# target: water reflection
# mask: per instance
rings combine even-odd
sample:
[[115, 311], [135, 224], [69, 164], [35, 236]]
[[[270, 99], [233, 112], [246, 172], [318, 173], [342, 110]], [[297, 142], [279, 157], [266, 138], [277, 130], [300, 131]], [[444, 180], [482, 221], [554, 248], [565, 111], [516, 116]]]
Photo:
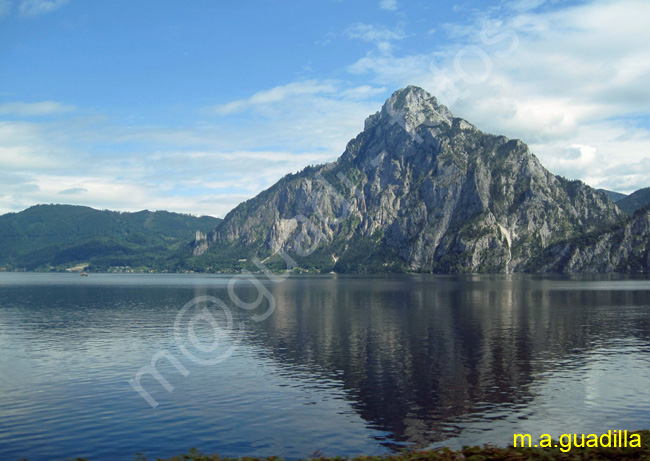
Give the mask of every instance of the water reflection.
[[265, 350], [285, 365], [342, 379], [357, 412], [374, 427], [391, 432], [395, 441], [422, 447], [459, 435], [466, 427], [458, 421], [476, 415], [492, 422], [509, 416], [507, 412], [485, 414], [495, 408], [522, 409], [539, 393], [530, 385], [552, 370], [581, 368], [594, 359], [588, 352], [624, 340], [637, 338], [643, 345], [650, 341], [650, 288], [646, 281], [637, 282], [636, 288], [623, 291], [594, 289], [600, 282], [553, 281], [527, 276], [438, 278], [418, 277], [364, 279], [292, 280], [272, 288], [279, 305], [276, 313], [262, 327], [264, 334], [259, 336]]
[[[0, 458], [41, 460], [90, 455], [94, 459], [129, 459], [136, 451], [167, 458], [194, 446], [226, 456], [260, 456], [307, 457], [320, 448], [326, 455], [349, 455], [436, 444], [508, 443], [513, 432], [577, 432], [650, 427], [650, 385], [650, 282], [642, 277], [440, 276], [345, 277], [335, 276], [290, 278], [281, 284], [265, 283], [276, 299], [276, 312], [264, 322], [252, 322], [252, 313], [231, 306], [236, 322], [246, 322], [246, 330], [236, 354], [214, 367], [201, 367], [186, 360], [175, 345], [172, 325], [180, 308], [196, 296], [214, 296], [228, 302], [227, 277], [197, 276], [93, 276], [86, 279], [59, 276], [2, 274], [0, 284]], [[161, 406], [154, 411], [127, 383], [162, 348], [176, 355], [192, 373], [184, 378], [172, 366], [160, 369], [175, 387], [169, 394], [153, 380], [145, 384]], [[253, 286], [239, 285], [241, 299], [253, 300], [258, 296]]]

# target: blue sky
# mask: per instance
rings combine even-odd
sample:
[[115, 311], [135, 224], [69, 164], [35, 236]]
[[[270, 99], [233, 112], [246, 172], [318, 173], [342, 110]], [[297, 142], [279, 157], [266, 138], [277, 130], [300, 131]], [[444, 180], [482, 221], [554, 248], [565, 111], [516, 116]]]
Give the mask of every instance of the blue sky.
[[20, 210], [37, 203], [67, 203], [119, 210], [159, 209], [222, 216], [239, 203], [273, 184], [278, 179], [307, 165], [334, 160], [392, 92], [411, 83], [424, 87], [453, 111], [485, 131], [522, 139], [552, 172], [583, 180], [593, 186], [628, 192], [650, 185], [650, 3], [645, 0], [597, 1], [528, 0], [459, 2], [388, 0], [236, 1], [158, 1], [0, 0], [0, 213]]

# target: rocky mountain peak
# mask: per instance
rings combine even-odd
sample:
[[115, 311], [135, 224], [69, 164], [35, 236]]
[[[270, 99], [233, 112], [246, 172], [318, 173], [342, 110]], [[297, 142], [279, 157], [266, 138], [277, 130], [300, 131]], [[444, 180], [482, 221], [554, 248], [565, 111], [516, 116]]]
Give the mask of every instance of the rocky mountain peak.
[[[365, 130], [349, 142], [341, 158], [333, 163], [307, 168], [298, 174], [285, 177], [274, 186], [236, 208], [201, 244], [199, 253], [210, 251], [217, 267], [229, 258], [239, 264], [253, 257], [282, 266], [283, 258], [273, 253], [280, 249], [319, 270], [340, 272], [402, 270], [445, 272], [509, 272], [539, 269], [545, 261], [544, 249], [618, 222], [620, 211], [605, 196], [580, 182], [557, 177], [545, 169], [522, 142], [484, 133], [466, 121], [455, 117], [429, 93], [414, 85], [394, 93], [377, 113], [367, 118]], [[315, 253], [305, 256], [296, 251], [296, 242], [309, 244]]]
[[408, 87], [395, 91], [389, 99], [385, 102], [384, 107], [390, 106], [395, 111], [400, 112], [405, 111], [416, 112], [429, 105], [433, 105], [434, 107], [438, 107], [437, 99], [425, 90], [417, 86], [409, 85]]
[[366, 120], [366, 129], [371, 127], [380, 122], [385, 122], [391, 124], [398, 123], [404, 127], [407, 131], [413, 130], [421, 125], [433, 126], [437, 126], [444, 123], [451, 126], [453, 122], [454, 116], [446, 106], [439, 104], [436, 98], [422, 88], [410, 85], [393, 93], [391, 97], [386, 101], [381, 110]]

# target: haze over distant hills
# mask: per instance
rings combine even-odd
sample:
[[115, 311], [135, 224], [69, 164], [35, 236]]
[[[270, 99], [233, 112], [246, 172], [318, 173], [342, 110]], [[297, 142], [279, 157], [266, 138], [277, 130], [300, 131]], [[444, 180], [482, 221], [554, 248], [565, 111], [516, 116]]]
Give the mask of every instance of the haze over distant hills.
[[319, 272], [357, 272], [416, 271], [447, 273], [470, 272], [511, 272], [646, 271], [650, 265], [647, 247], [650, 230], [650, 187], [628, 195], [594, 189], [580, 181], [571, 181], [548, 172], [522, 141], [484, 133], [470, 123], [454, 115], [425, 90], [411, 86], [394, 93], [377, 113], [367, 118], [363, 132], [349, 142], [343, 155], [333, 163], [308, 167], [298, 173], [285, 176], [273, 186], [232, 210], [223, 220], [161, 212], [118, 213], [71, 206], [40, 206], [0, 217], [0, 267], [61, 270], [76, 266], [97, 270], [128, 266], [145, 270], [237, 272], [242, 270], [291, 269]]

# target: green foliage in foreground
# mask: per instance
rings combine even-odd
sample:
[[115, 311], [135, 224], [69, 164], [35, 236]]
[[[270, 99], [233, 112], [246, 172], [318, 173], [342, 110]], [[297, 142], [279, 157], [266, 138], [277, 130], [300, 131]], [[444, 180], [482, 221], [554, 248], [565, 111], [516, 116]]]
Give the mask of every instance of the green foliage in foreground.
[[[630, 434], [641, 434], [641, 446], [637, 448], [573, 448], [568, 451], [563, 451], [558, 443], [558, 448], [501, 448], [488, 445], [468, 447], [456, 451], [446, 448], [423, 451], [406, 451], [402, 453], [382, 456], [363, 456], [352, 458], [315, 456], [307, 459], [323, 461], [438, 461], [461, 460], [509, 460], [513, 461], [538, 460], [556, 460], [567, 461], [590, 460], [650, 460], [650, 430], [630, 432]], [[157, 459], [157, 461], [255, 461], [259, 460], [274, 461], [282, 461], [279, 457], [259, 458], [222, 458], [217, 455], [206, 455], [193, 448], [188, 454], [172, 457], [167, 460]], [[146, 457], [138, 455], [135, 461], [147, 461]], [[88, 461], [78, 457], [76, 461]]]

